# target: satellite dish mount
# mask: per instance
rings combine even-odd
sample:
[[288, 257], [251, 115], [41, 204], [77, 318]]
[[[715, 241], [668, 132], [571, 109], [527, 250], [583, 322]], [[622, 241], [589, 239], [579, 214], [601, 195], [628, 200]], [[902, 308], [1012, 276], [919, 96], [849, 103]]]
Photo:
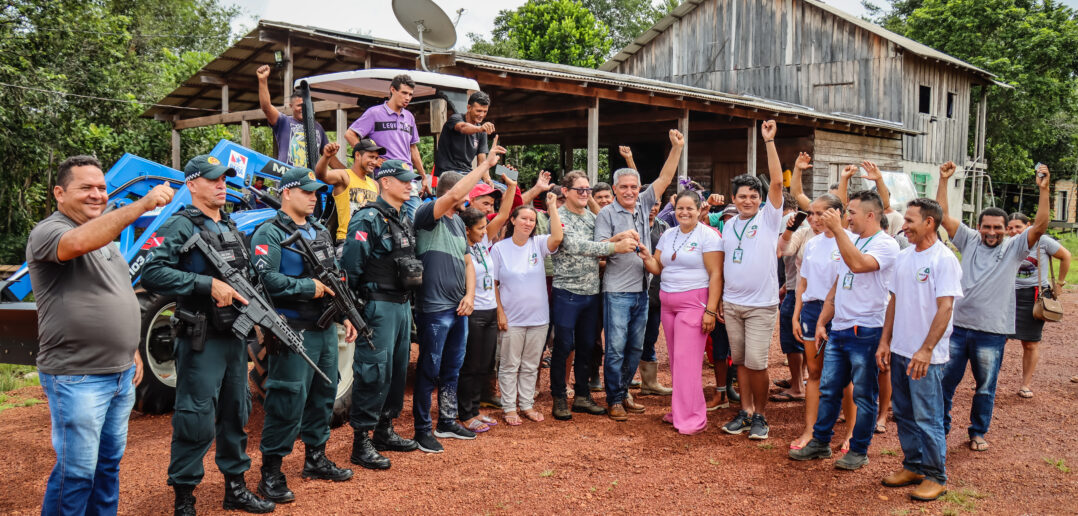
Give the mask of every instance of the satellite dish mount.
[[393, 0], [392, 7], [395, 15], [402, 27], [414, 38], [420, 43], [420, 64], [424, 71], [430, 71], [427, 66], [426, 51], [427, 46], [437, 49], [446, 50], [454, 46], [456, 42], [456, 33], [454, 25], [444, 11], [431, 0]]

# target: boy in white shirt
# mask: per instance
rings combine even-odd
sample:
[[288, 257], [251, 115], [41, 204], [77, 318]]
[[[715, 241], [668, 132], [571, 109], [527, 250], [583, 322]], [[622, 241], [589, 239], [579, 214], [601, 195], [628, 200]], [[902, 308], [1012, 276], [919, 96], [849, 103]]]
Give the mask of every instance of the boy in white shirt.
[[933, 200], [921, 198], [907, 203], [903, 228], [912, 245], [901, 252], [897, 258], [890, 287], [892, 297], [887, 309], [884, 330], [876, 355], [878, 365], [883, 371], [893, 366], [891, 374], [893, 412], [904, 457], [902, 470], [883, 479], [882, 484], [888, 487], [918, 485], [910, 495], [913, 500], [931, 501], [946, 493], [946, 436], [944, 428], [944, 393], [942, 381], [949, 356], [949, 337], [952, 331], [952, 311], [955, 300], [963, 296], [961, 283], [962, 271], [958, 258], [938, 239], [937, 230], [943, 217], [941, 206]]
[[[802, 449], [790, 450], [789, 457], [795, 460], [807, 460], [831, 457], [830, 441], [833, 435], [833, 428], [840, 411], [844, 388], [852, 381], [857, 415], [848, 453], [834, 463], [837, 469], [856, 470], [868, 463], [867, 450], [874, 432], [877, 412], [878, 370], [875, 355], [883, 329], [889, 282], [899, 246], [880, 226], [883, 208], [880, 198], [874, 191], [865, 191], [852, 195], [848, 207], [850, 233], [843, 230], [838, 210], [830, 209], [822, 215], [823, 222], [833, 233], [843, 261], [838, 267], [837, 274], [817, 322], [816, 335], [817, 342], [828, 341], [825, 348], [820, 390], [820, 403], [817, 420], [813, 428], [813, 438]], [[832, 327], [829, 335], [826, 326], [829, 321]]]

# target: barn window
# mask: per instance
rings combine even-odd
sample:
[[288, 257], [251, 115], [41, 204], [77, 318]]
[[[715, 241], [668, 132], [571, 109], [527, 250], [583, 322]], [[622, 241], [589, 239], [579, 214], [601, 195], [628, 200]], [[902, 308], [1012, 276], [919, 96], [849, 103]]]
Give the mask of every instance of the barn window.
[[923, 173], [915, 173], [912, 173], [913, 180], [918, 197], [927, 197], [927, 188], [931, 178], [931, 174]]
[[955, 93], [950, 92], [947, 94], [946, 115], [947, 118], [954, 118], [954, 113], [956, 97]]
[[931, 87], [923, 85], [919, 87], [919, 113], [926, 114], [931, 114]]

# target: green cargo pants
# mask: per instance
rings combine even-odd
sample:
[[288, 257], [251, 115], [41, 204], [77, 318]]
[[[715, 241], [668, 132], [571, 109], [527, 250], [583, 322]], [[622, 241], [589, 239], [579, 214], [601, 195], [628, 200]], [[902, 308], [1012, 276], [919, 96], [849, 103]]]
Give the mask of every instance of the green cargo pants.
[[370, 431], [375, 429], [380, 418], [389, 421], [399, 416], [403, 408], [407, 369], [409, 361], [412, 315], [410, 302], [399, 303], [388, 301], [370, 300], [365, 307], [364, 316], [373, 333], [373, 350], [363, 342], [356, 342], [353, 367], [354, 378], [350, 416], [350, 425], [358, 431]]
[[308, 355], [334, 383], [328, 384], [297, 354], [288, 351], [268, 357], [268, 376], [265, 383], [266, 397], [264, 402], [265, 416], [260, 448], [263, 455], [284, 456], [291, 453], [297, 434], [307, 446], [316, 447], [326, 443], [330, 435], [330, 423], [337, 390], [338, 362], [338, 336], [336, 324], [324, 330], [307, 330], [302, 333], [304, 346]]
[[246, 452], [247, 436], [245, 429], [251, 407], [248, 379], [247, 356], [244, 342], [230, 335], [226, 336], [218, 334], [207, 339], [202, 352], [191, 351], [189, 338], [177, 338], [175, 344], [177, 379], [175, 409], [172, 419], [173, 430], [168, 478], [169, 485], [197, 485], [204, 476], [203, 457], [216, 438], [216, 464], [224, 475], [241, 475], [250, 468], [250, 459]]

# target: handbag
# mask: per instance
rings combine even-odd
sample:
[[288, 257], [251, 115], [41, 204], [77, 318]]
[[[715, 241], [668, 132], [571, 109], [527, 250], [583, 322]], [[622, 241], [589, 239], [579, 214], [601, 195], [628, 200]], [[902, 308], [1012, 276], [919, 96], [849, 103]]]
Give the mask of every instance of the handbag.
[[[1051, 255], [1048, 258], [1048, 266], [1050, 274], [1051, 285], [1048, 289], [1040, 288], [1038, 291], [1038, 296], [1034, 303], [1033, 312], [1033, 316], [1037, 319], [1049, 322], [1057, 322], [1061, 320], [1064, 314], [1062, 304], [1055, 295], [1052, 289], [1055, 284], [1055, 276], [1053, 264]], [[1038, 244], [1038, 280], [1040, 280], [1043, 267], [1043, 262], [1041, 259], [1041, 248]]]

